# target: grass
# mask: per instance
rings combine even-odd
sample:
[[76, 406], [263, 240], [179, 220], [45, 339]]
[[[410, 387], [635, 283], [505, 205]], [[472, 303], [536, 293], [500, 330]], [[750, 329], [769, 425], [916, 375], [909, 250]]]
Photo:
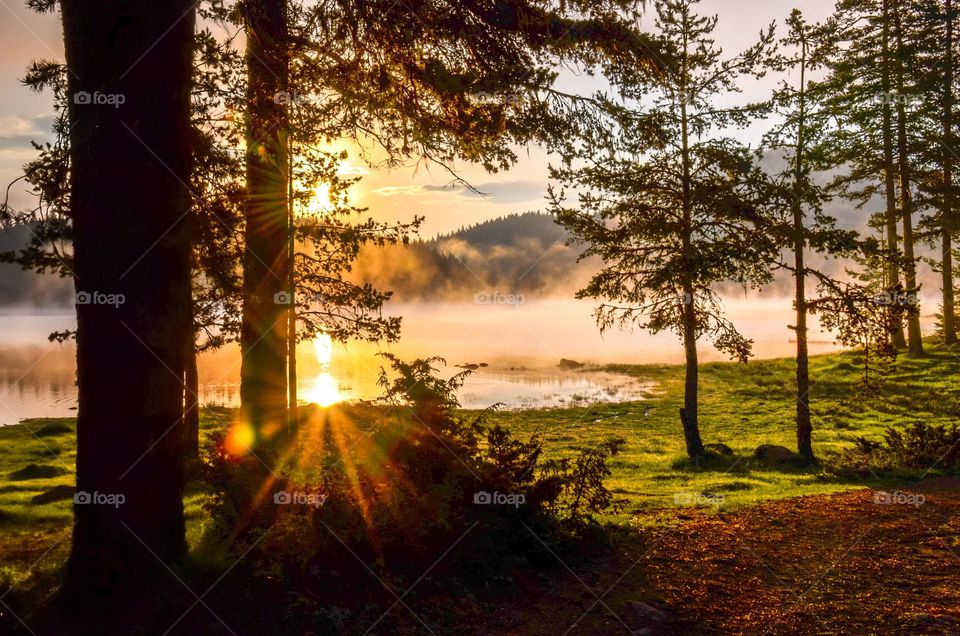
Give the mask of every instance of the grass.
[[[606, 370], [627, 374], [652, 383], [655, 388], [641, 402], [493, 413], [489, 418], [521, 435], [543, 434], [547, 456], [570, 456], [609, 437], [624, 437], [629, 445], [611, 463], [610, 487], [628, 502], [624, 513], [610, 520], [629, 522], [633, 513], [677, 506], [676, 497], [699, 493], [721, 494], [723, 508], [736, 508], [762, 500], [841, 491], [865, 486], [894, 487], [878, 479], [870, 482], [841, 481], [828, 475], [822, 468], [790, 466], [773, 470], [752, 460], [753, 450], [762, 443], [794, 447], [793, 360], [754, 361], [746, 365], [712, 363], [701, 366], [701, 430], [705, 443], [722, 442], [734, 449], [734, 457], [719, 457], [703, 466], [693, 466], [685, 456], [678, 414], [682, 399], [683, 367], [659, 365], [609, 366]], [[75, 456], [74, 419], [27, 420], [20, 425], [0, 427], [0, 588], [15, 584], [54, 580], [50, 574], [64, 562], [69, 548]], [[814, 447], [821, 458], [848, 446], [857, 435], [878, 438], [885, 428], [922, 420], [934, 423], [954, 423], [960, 415], [960, 357], [931, 343], [926, 357], [901, 357], [897, 370], [876, 395], [864, 395], [859, 386], [860, 355], [853, 352], [812, 357], [811, 365]], [[185, 502], [189, 545], [199, 545], [209, 519], [201, 506], [211, 492], [205, 484], [194, 481], [188, 484]], [[203, 437], [225, 428], [235, 413], [227, 408], [204, 409], [200, 425]], [[375, 417], [369, 406], [347, 407], [362, 419]], [[33, 498], [47, 494], [51, 502], [35, 502]], [[644, 515], [647, 524], [657, 515]], [[50, 590], [35, 590], [41, 596]]]
[[[628, 500], [626, 513], [675, 506], [677, 495], [682, 500], [696, 493], [722, 494], [724, 507], [734, 508], [768, 499], [827, 493], [867, 486], [892, 487], [885, 477], [862, 482], [838, 481], [819, 467], [788, 466], [773, 470], [752, 459], [754, 448], [765, 443], [795, 448], [794, 362], [790, 359], [754, 361], [746, 365], [715, 363], [702, 365], [700, 373], [700, 429], [705, 443], [723, 442], [734, 450], [734, 457], [718, 457], [698, 468], [687, 461], [679, 420], [683, 391], [683, 367], [659, 365], [615, 365], [604, 368], [656, 383], [656, 389], [642, 402], [597, 405], [574, 408], [495, 413], [490, 420], [519, 434], [543, 434], [547, 456], [569, 456], [607, 437], [624, 437], [628, 443], [624, 452], [613, 460], [610, 485], [619, 496]], [[851, 445], [855, 437], [879, 438], [886, 427], [898, 427], [919, 420], [937, 424], [955, 423], [960, 415], [960, 356], [931, 342], [926, 356], [899, 358], [896, 371], [873, 396], [863, 393], [860, 383], [861, 355], [853, 351], [810, 358], [811, 395], [815, 451], [821, 459]], [[903, 478], [920, 477], [905, 472]]]
[[[74, 471], [76, 455], [75, 419], [71, 418], [27, 419], [17, 425], [0, 427], [0, 595], [10, 586], [32, 581], [47, 582], [54, 579], [52, 575], [65, 561], [69, 551], [73, 498], [75, 487]], [[184, 501], [188, 540], [192, 546], [199, 542], [208, 519], [202, 505], [210, 493], [204, 484], [194, 481], [187, 485]], [[201, 416], [201, 434], [204, 439], [215, 431], [224, 429], [233, 414], [230, 409], [205, 409]], [[46, 590], [35, 590], [36, 594], [44, 594]]]

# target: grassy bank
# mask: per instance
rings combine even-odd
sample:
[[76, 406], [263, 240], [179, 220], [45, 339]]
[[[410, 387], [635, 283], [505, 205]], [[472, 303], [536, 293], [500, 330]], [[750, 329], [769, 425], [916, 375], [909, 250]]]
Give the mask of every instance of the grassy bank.
[[[751, 458], [755, 447], [765, 443], [795, 448], [794, 417], [795, 413], [794, 362], [789, 359], [753, 361], [748, 364], [712, 363], [703, 365], [700, 374], [700, 429], [705, 443], [721, 442], [731, 447], [736, 455], [696, 468], [686, 459], [679, 419], [683, 393], [683, 367], [656, 365], [615, 365], [606, 368], [657, 383], [646, 402], [563, 409], [496, 413], [491, 420], [519, 433], [543, 433], [549, 455], [569, 455], [606, 437], [624, 437], [628, 443], [624, 452], [614, 460], [611, 483], [619, 495], [629, 501], [626, 511], [675, 506], [675, 497], [698, 493], [723, 494], [723, 507], [737, 507], [764, 499], [828, 493], [862, 486], [894, 487], [904, 482], [876, 479], [866, 482], [839, 481], [818, 468], [787, 467], [775, 469], [765, 467]], [[812, 357], [810, 368], [815, 453], [825, 460], [860, 436], [879, 438], [885, 428], [919, 421], [950, 425], [960, 418], [960, 355], [930, 344], [924, 357], [900, 357], [896, 371], [873, 396], [863, 393], [860, 384], [861, 355], [851, 352]], [[901, 474], [905, 481], [923, 474]]]
[[[762, 443], [794, 447], [793, 419], [792, 360], [772, 360], [740, 365], [721, 363], [704, 364], [701, 373], [701, 428], [705, 443], [722, 442], [734, 449], [734, 455], [697, 468], [685, 459], [678, 414], [682, 399], [683, 367], [655, 365], [613, 366], [607, 369], [650, 381], [654, 387], [645, 401], [561, 409], [492, 413], [491, 420], [521, 435], [542, 432], [548, 456], [570, 456], [609, 437], [624, 437], [629, 444], [612, 462], [611, 487], [629, 502], [617, 521], [631, 522], [633, 512], [676, 507], [676, 497], [708, 492], [723, 496], [722, 508], [732, 509], [761, 500], [840, 491], [865, 486], [894, 488], [921, 474], [905, 474], [899, 482], [878, 479], [868, 482], [838, 480], [819, 467], [767, 468], [752, 459], [753, 450]], [[0, 584], [52, 580], [42, 574], [61, 565], [69, 547], [75, 452], [75, 422], [71, 419], [47, 419], [0, 428]], [[859, 386], [859, 357], [855, 352], [813, 357], [811, 364], [815, 449], [822, 459], [850, 444], [858, 436], [879, 437], [885, 427], [906, 425], [911, 422], [954, 423], [960, 414], [960, 358], [946, 349], [931, 346], [926, 357], [901, 357], [896, 372], [876, 395], [864, 395]], [[190, 482], [185, 503], [190, 544], [197, 546], [208, 519], [201, 505], [210, 493], [205, 483]], [[365, 407], [335, 407], [333, 416], [344, 415], [362, 435], [361, 421], [375, 419], [382, 411]], [[203, 436], [227, 427], [234, 411], [208, 408], [202, 418]], [[301, 453], [300, 465], [310, 464], [309, 453]]]
[[[43, 588], [56, 579], [52, 574], [65, 562], [69, 551], [73, 496], [75, 488], [74, 470], [76, 455], [75, 419], [71, 418], [27, 419], [18, 425], [0, 427], [0, 593], [15, 585], [23, 596], [42, 597], [53, 591]], [[202, 506], [210, 493], [206, 485], [198, 481], [191, 481], [187, 486], [184, 502], [190, 545], [196, 545], [202, 535], [207, 518]], [[205, 439], [213, 432], [225, 428], [234, 413], [229, 409], [205, 409], [201, 417], [201, 436]], [[39, 586], [31, 591], [30, 586]]]

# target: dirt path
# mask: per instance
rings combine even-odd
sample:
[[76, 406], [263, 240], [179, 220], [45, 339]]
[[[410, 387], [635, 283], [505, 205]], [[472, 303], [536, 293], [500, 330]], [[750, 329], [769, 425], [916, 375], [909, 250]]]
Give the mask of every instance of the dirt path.
[[714, 634], [960, 634], [960, 480], [929, 481], [913, 491], [926, 497], [922, 505], [874, 503], [874, 492], [866, 490], [834, 495], [805, 497], [766, 503], [731, 514], [712, 515], [696, 511], [668, 513], [678, 525], [646, 533], [645, 540], [602, 562], [580, 563], [563, 570], [544, 598], [529, 595], [501, 615], [501, 630], [486, 633], [529, 634]]

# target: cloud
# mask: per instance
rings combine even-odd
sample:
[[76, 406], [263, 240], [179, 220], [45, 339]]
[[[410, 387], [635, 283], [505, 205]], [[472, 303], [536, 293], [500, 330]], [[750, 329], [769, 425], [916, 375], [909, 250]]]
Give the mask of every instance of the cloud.
[[370, 193], [385, 197], [398, 196], [404, 196], [420, 194], [425, 191], [426, 186], [416, 185], [406, 185], [402, 186], [388, 186], [379, 188], [372, 191]]
[[51, 127], [53, 122], [53, 115], [36, 115], [32, 116], [10, 115], [1, 115], [0, 120], [0, 149], [7, 150], [30, 149], [30, 141], [44, 142], [52, 137]]
[[420, 195], [426, 193], [447, 193], [470, 199], [482, 199], [491, 203], [504, 204], [514, 204], [542, 200], [546, 195], [546, 187], [544, 183], [530, 180], [520, 180], [516, 181], [490, 182], [473, 185], [480, 194], [460, 184], [434, 185], [414, 185], [388, 186], [376, 189], [372, 193], [383, 197]]
[[337, 174], [344, 177], [363, 176], [370, 174], [370, 170], [366, 166], [353, 164], [348, 160], [343, 160], [338, 167]]
[[546, 194], [546, 185], [540, 182], [529, 180], [519, 180], [517, 181], [491, 182], [473, 185], [479, 194], [459, 184], [455, 185], [435, 186], [431, 185], [423, 186], [423, 191], [454, 192], [465, 198], [481, 198], [493, 203], [510, 204], [542, 200]]

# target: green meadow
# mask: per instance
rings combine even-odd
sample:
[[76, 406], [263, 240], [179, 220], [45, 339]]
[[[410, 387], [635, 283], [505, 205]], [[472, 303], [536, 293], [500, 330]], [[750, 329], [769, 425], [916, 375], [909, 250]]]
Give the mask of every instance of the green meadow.
[[[821, 461], [819, 466], [786, 465], [773, 468], [753, 458], [753, 450], [762, 443], [794, 447], [793, 416], [795, 404], [792, 388], [793, 360], [703, 364], [701, 372], [701, 429], [705, 443], [722, 443], [732, 448], [733, 456], [718, 456], [697, 467], [685, 455], [678, 414], [682, 402], [683, 368], [665, 365], [618, 365], [605, 368], [650, 382], [651, 388], [644, 401], [618, 404], [586, 405], [560, 409], [489, 412], [489, 422], [507, 427], [519, 436], [542, 435], [547, 457], [570, 456], [612, 436], [626, 439], [626, 448], [611, 461], [610, 487], [625, 501], [624, 511], [606, 520], [621, 523], [656, 523], [656, 510], [700, 501], [703, 508], [733, 509], [767, 499], [827, 493], [863, 487], [892, 488], [924, 475], [907, 473], [862, 481], [836, 478], [828, 469], [833, 454], [851, 445], [857, 436], [879, 438], [885, 428], [919, 421], [950, 425], [960, 416], [960, 356], [932, 343], [925, 357], [900, 357], [894, 374], [873, 394], [860, 389], [861, 356], [853, 351], [811, 358], [815, 448]], [[72, 513], [75, 421], [69, 418], [26, 421], [0, 430], [0, 584], [52, 579], [41, 575], [61, 566], [68, 552]], [[199, 545], [208, 521], [203, 505], [212, 492], [197, 476], [188, 484], [185, 502], [190, 544]], [[201, 422], [203, 440], [228, 427], [235, 413], [231, 409], [204, 409]], [[360, 406], [339, 408], [356, 421], [387, 416], [384, 410]], [[464, 418], [477, 413], [463, 411]]]

